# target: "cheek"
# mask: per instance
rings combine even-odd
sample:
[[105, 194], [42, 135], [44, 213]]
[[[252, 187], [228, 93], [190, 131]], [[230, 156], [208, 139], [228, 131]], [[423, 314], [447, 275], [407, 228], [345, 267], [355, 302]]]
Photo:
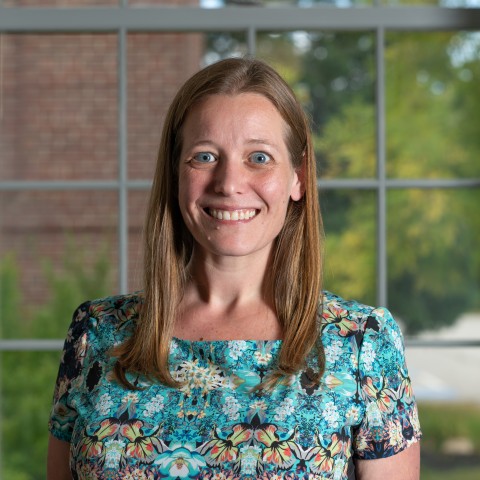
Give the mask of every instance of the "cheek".
[[182, 210], [185, 208], [197, 198], [200, 190], [197, 179], [190, 175], [180, 172], [181, 176], [178, 185], [178, 197], [180, 206]]
[[178, 195], [177, 197], [180, 210], [182, 214], [182, 216], [185, 216], [184, 209], [185, 211], [186, 197], [186, 193], [184, 187], [181, 182], [179, 182], [178, 187]]
[[193, 214], [191, 206], [192, 203], [191, 198], [191, 190], [183, 188], [179, 184], [179, 189], [178, 202], [181, 215], [185, 224], [190, 228], [193, 220]]
[[270, 179], [262, 183], [262, 191], [266, 201], [271, 204], [272, 207], [282, 207], [288, 204], [290, 199], [290, 193], [292, 185], [292, 179], [290, 178], [280, 177], [282, 178], [276, 178]]

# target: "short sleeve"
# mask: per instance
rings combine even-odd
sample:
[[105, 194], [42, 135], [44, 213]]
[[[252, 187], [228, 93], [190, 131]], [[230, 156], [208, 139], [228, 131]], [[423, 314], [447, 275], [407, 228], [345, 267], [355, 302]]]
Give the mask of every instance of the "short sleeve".
[[419, 440], [421, 436], [417, 409], [405, 360], [403, 337], [399, 327], [387, 309], [375, 309], [367, 318], [363, 339], [360, 349], [358, 366], [360, 378], [361, 394], [365, 409], [361, 424], [354, 431], [354, 445], [355, 457], [363, 459], [372, 459], [392, 456]]
[[87, 342], [90, 302], [86, 302], [76, 309], [65, 341], [58, 374], [54, 392], [53, 405], [51, 412], [49, 423], [49, 430], [52, 435], [61, 440], [70, 442], [74, 426], [77, 416], [75, 397], [76, 390], [82, 382], [82, 378], [83, 365], [87, 347]]

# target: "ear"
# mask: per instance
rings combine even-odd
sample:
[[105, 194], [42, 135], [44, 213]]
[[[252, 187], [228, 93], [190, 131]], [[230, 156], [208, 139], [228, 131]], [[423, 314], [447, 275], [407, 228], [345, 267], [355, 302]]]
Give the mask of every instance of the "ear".
[[300, 166], [294, 170], [294, 176], [291, 190], [290, 194], [290, 198], [294, 201], [300, 200], [303, 196], [305, 192], [305, 175], [306, 171], [305, 162], [304, 156]]

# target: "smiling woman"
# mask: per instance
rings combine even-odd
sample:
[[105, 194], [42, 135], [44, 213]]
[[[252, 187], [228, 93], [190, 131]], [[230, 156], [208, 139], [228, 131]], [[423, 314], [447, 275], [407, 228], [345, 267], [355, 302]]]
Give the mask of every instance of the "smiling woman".
[[160, 478], [368, 479], [417, 480], [420, 436], [416, 406], [405, 362], [401, 333], [387, 309], [370, 307], [321, 291], [321, 226], [316, 185], [315, 161], [307, 119], [291, 90], [275, 71], [259, 60], [228, 59], [203, 69], [184, 84], [172, 103], [165, 123], [147, 217], [144, 290], [130, 295], [114, 296], [84, 303], [76, 310], [66, 341], [55, 392], [55, 400], [50, 422], [49, 479], [74, 478], [120, 479], [135, 476]]
[[182, 129], [183, 144], [179, 162], [179, 205], [185, 224], [193, 236], [197, 247], [194, 258], [201, 256], [202, 260], [225, 261], [221, 256], [234, 257], [252, 255], [256, 259], [243, 259], [266, 266], [271, 254], [273, 243], [283, 227], [289, 200], [298, 201], [302, 196], [302, 185], [298, 174], [292, 166], [285, 136], [287, 125], [271, 102], [261, 95], [250, 93], [232, 95], [216, 95], [209, 97], [194, 107], [188, 116]]

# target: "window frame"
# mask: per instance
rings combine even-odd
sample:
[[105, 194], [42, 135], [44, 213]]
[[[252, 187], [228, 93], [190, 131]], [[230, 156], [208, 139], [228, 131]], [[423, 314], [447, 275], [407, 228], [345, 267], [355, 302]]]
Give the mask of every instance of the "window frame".
[[[148, 32], [218, 32], [227, 31], [246, 32], [248, 54], [255, 55], [257, 33], [270, 30], [277, 31], [319, 30], [372, 31], [376, 37], [376, 150], [377, 156], [376, 177], [372, 179], [318, 179], [318, 187], [322, 189], [368, 189], [377, 192], [377, 287], [377, 304], [388, 307], [387, 284], [387, 254], [386, 199], [388, 190], [410, 188], [432, 189], [480, 188], [480, 178], [468, 179], [391, 179], [386, 177], [385, 102], [385, 66], [384, 55], [386, 31], [480, 30], [480, 8], [403, 7], [373, 6], [369, 7], [333, 8], [320, 5], [310, 8], [288, 7], [262, 8], [249, 6], [208, 9], [197, 7], [128, 6], [125, 0], [121, 0], [120, 6], [71, 8], [50, 7], [40, 8], [0, 6], [0, 33], [86, 33], [116, 33], [118, 62], [117, 70], [118, 86], [118, 175], [115, 181], [0, 181], [0, 191], [50, 190], [113, 190], [118, 193], [119, 223], [117, 232], [119, 244], [119, 293], [127, 293], [128, 267], [128, 220], [127, 213], [129, 192], [136, 190], [148, 190], [152, 183], [148, 180], [132, 180], [128, 179], [127, 120], [127, 42], [129, 33]], [[60, 350], [64, 340], [50, 339], [0, 340], [0, 351]], [[480, 340], [442, 341], [427, 341], [408, 339], [408, 346], [437, 347], [480, 346]]]

